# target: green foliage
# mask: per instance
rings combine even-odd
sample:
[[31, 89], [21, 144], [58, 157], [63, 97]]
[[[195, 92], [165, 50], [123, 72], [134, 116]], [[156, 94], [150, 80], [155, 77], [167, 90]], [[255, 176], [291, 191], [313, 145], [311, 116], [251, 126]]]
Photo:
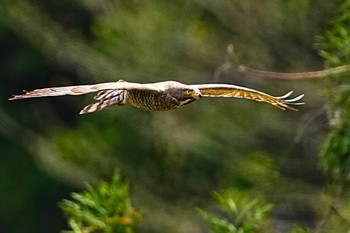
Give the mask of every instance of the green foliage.
[[108, 233], [130, 233], [134, 232], [134, 228], [139, 218], [138, 214], [131, 205], [130, 202], [128, 190], [128, 185], [122, 181], [118, 172], [116, 172], [113, 177], [111, 182], [109, 183], [102, 181], [94, 187], [88, 186], [86, 191], [72, 194], [72, 200], [63, 200], [60, 204], [60, 206], [68, 220], [69, 225], [72, 230], [67, 232], [82, 233], [95, 233], [99, 232]]
[[221, 193], [215, 193], [216, 201], [226, 218], [217, 217], [202, 210], [199, 210], [199, 212], [203, 218], [209, 225], [211, 233], [246, 233], [259, 232], [264, 219], [271, 211], [273, 209], [273, 205], [266, 202], [258, 198], [254, 198], [250, 197], [248, 193], [238, 190], [233, 189], [229, 189]]
[[292, 233], [311, 233], [311, 231], [310, 231], [304, 227], [300, 225], [296, 224], [291, 232]]
[[[340, 213], [339, 209], [347, 209], [345, 202], [339, 205], [343, 200], [348, 200], [344, 198], [344, 192], [346, 189], [346, 185], [350, 177], [350, 91], [348, 74], [344, 75], [331, 75], [326, 80], [326, 87], [329, 91], [328, 98], [330, 104], [329, 115], [331, 116], [330, 123], [332, 127], [331, 131], [322, 147], [320, 154], [323, 167], [328, 181], [329, 193], [331, 200], [329, 204], [324, 207], [324, 217], [319, 220], [315, 232], [321, 232], [328, 226], [327, 232], [342, 232], [342, 227], [349, 229], [349, 224], [346, 218]], [[349, 66], [350, 62], [350, 30], [349, 26], [350, 20], [350, 1], [346, 0], [342, 5], [337, 17], [332, 23], [330, 28], [324, 36], [317, 36], [315, 45], [319, 50], [319, 54], [323, 57], [329, 66]], [[334, 224], [334, 217], [341, 219], [341, 223]]]
[[[328, 78], [327, 83], [330, 83], [332, 88], [329, 93], [329, 101], [332, 107], [330, 114], [332, 118], [330, 122], [333, 128], [322, 148], [321, 154], [322, 158], [322, 164], [330, 179], [335, 179], [338, 181], [343, 181], [349, 179], [350, 175], [350, 99], [349, 78], [340, 75], [335, 77], [333, 76]], [[350, 62], [350, 30], [349, 26], [350, 20], [350, 1], [348, 0], [343, 3], [340, 9], [338, 16], [332, 23], [330, 28], [325, 35], [316, 37], [316, 41], [315, 45], [319, 50], [320, 55], [324, 58], [328, 65], [335, 66], [348, 65]]]
[[323, 146], [323, 150], [321, 151], [322, 161], [323, 166], [329, 177], [334, 179], [338, 181], [341, 180], [348, 180], [350, 177], [350, 120], [344, 122], [331, 132]]
[[315, 46], [319, 51], [320, 55], [324, 58], [328, 65], [333, 66], [337, 66], [341, 65], [348, 64], [350, 60], [350, 31], [349, 27], [350, 19], [350, 0], [345, 1], [340, 9], [339, 15], [332, 23], [331, 29], [326, 32], [324, 36], [317, 36]]
[[233, 176], [235, 179], [234, 185], [242, 188], [249, 189], [251, 188], [258, 189], [260, 193], [264, 192], [271, 189], [275, 184], [279, 177], [279, 172], [276, 165], [276, 162], [270, 157], [268, 155], [261, 152], [255, 152], [255, 153], [248, 155], [238, 163], [235, 168]]

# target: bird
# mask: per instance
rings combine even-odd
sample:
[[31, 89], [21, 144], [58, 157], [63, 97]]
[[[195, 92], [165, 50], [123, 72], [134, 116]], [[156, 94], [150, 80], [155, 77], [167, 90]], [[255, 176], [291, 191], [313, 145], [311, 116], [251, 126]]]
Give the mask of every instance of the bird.
[[166, 81], [151, 83], [139, 83], [129, 82], [122, 80], [118, 80], [120, 81], [85, 85], [67, 86], [36, 89], [32, 91], [24, 91], [24, 94], [14, 95], [8, 100], [17, 100], [30, 98], [59, 96], [70, 95], [81, 95], [93, 92], [98, 92], [94, 98], [97, 102], [88, 105], [81, 110], [79, 114], [84, 114], [99, 111], [112, 106], [121, 106], [130, 105], [143, 110], [154, 111], [165, 111], [179, 108], [183, 106], [205, 97], [228, 97], [248, 99], [256, 101], [268, 103], [280, 109], [284, 110], [288, 109], [298, 111], [292, 106], [305, 104], [299, 101], [304, 97], [304, 93], [292, 99], [287, 99], [292, 95], [293, 90], [284, 95], [277, 97], [252, 89], [240, 86], [229, 84], [185, 84], [175, 81]]

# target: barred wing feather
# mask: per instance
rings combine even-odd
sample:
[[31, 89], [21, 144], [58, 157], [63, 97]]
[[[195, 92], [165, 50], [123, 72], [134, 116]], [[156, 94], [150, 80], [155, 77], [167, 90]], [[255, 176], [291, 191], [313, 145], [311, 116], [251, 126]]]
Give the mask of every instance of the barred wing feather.
[[304, 95], [303, 94], [291, 99], [286, 99], [294, 92], [291, 91], [284, 95], [279, 97], [275, 97], [265, 93], [252, 89], [234, 85], [222, 84], [203, 84], [199, 85], [190, 85], [199, 89], [203, 97], [226, 97], [241, 98], [253, 100], [261, 102], [265, 102], [270, 104], [283, 110], [289, 109], [297, 111], [298, 110], [290, 105], [301, 105], [305, 103], [297, 102], [302, 99]]

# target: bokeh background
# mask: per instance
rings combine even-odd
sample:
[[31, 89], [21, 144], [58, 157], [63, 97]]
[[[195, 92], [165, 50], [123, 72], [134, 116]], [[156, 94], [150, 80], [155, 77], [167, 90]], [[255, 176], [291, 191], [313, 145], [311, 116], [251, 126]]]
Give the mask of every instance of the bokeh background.
[[[57, 203], [72, 192], [81, 190], [86, 182], [93, 183], [101, 179], [108, 179], [117, 167], [129, 183], [132, 202], [144, 215], [137, 232], [207, 232], [206, 228], [193, 208], [209, 208], [213, 206], [212, 193], [232, 187], [261, 195], [276, 205], [272, 215], [275, 228], [273, 232], [287, 232], [296, 221], [311, 227], [315, 222], [318, 201], [322, 198], [325, 181], [319, 162], [319, 149], [329, 130], [324, 92], [325, 86], [323, 79], [285, 81], [260, 78], [238, 72], [237, 67], [241, 64], [259, 69], [286, 72], [298, 72], [324, 69], [324, 62], [314, 47], [315, 36], [324, 34], [342, 1], [286, 0], [243, 1], [235, 0], [175, 0], [171, 1], [155, 0], [144, 1], [90, 0], [59, 1], [41, 0], [0, 0], [0, 232], [57, 232], [68, 227]], [[299, 108], [300, 112], [282, 111], [269, 105], [246, 100], [220, 99], [203, 99], [178, 110], [166, 112], [146, 112], [129, 107], [116, 107], [97, 113], [80, 116], [78, 111], [92, 100], [91, 96], [44, 98], [10, 102], [8, 98], [25, 90], [51, 86], [87, 84], [120, 80], [138, 82], [154, 82], [166, 80], [175, 80], [186, 83], [230, 83], [257, 89], [278, 96], [292, 90], [297, 94], [304, 93], [306, 105]]]

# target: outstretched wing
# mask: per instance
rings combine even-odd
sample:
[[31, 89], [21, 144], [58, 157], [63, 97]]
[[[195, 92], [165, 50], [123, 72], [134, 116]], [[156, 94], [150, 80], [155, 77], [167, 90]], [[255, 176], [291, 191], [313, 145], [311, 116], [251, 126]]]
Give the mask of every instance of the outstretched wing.
[[256, 90], [234, 85], [222, 84], [201, 84], [199, 85], [189, 85], [192, 87], [199, 89], [203, 97], [229, 97], [249, 99], [262, 102], [266, 102], [275, 106], [283, 110], [289, 109], [297, 111], [298, 110], [289, 105], [301, 105], [305, 103], [297, 102], [303, 98], [304, 94], [303, 94], [291, 99], [286, 99], [294, 92], [291, 91], [284, 95], [279, 97], [275, 97], [262, 92]]
[[122, 80], [117, 81], [119, 82], [112, 82], [89, 85], [66, 86], [62, 87], [52, 87], [40, 89], [36, 89], [28, 92], [24, 91], [26, 93], [19, 95], [15, 95], [9, 100], [15, 100], [28, 98], [45, 97], [57, 96], [70, 95], [81, 95], [89, 93], [103, 90], [118, 89], [122, 89], [141, 88], [141, 84], [136, 83], [132, 83], [126, 82]]
[[81, 110], [80, 114], [84, 114], [102, 110], [111, 106], [117, 105], [121, 106], [127, 104], [126, 99], [127, 92], [131, 90], [143, 90], [158, 91], [158, 87], [151, 84], [130, 83], [122, 80], [115, 82], [103, 83], [99, 84], [87, 85], [67, 86], [59, 87], [52, 87], [40, 89], [36, 89], [32, 91], [26, 92], [21, 95], [15, 95], [9, 100], [16, 100], [29, 98], [44, 97], [60, 96], [67, 95], [81, 95], [93, 92], [99, 92], [95, 98], [98, 102], [89, 105], [85, 107]]

